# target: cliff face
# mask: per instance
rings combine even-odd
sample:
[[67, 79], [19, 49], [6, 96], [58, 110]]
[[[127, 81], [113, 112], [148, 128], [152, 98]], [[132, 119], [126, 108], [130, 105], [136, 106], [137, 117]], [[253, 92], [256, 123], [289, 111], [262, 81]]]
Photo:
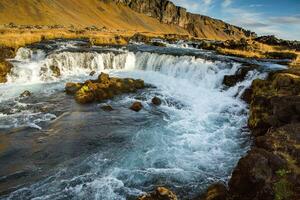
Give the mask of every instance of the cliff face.
[[243, 37], [250, 37], [255, 36], [255, 33], [246, 30], [236, 26], [231, 25], [220, 20], [214, 19], [206, 16], [190, 13], [184, 8], [176, 6], [171, 2], [167, 0], [113, 0], [114, 2], [124, 4], [136, 11], [157, 19], [163, 23], [177, 25], [185, 29], [192, 35], [200, 38], [217, 39], [225, 40], [228, 39], [239, 39]]

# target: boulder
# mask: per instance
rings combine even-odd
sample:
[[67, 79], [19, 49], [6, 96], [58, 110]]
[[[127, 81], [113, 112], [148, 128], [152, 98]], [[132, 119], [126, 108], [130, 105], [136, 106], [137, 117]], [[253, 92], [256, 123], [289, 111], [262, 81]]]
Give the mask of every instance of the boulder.
[[83, 86], [76, 92], [75, 96], [75, 100], [79, 103], [84, 104], [93, 102], [95, 99], [94, 93], [90, 90], [88, 86], [85, 85]]
[[143, 107], [142, 103], [140, 102], [135, 102], [131, 105], [130, 109], [134, 111], [139, 112]]
[[200, 197], [200, 200], [226, 200], [227, 196], [227, 189], [225, 185], [221, 183], [216, 183], [208, 187], [207, 191]]
[[0, 83], [5, 83], [7, 80], [6, 75], [7, 77], [7, 75], [11, 70], [13, 66], [12, 64], [4, 60], [1, 60], [0, 58]]
[[223, 84], [229, 87], [231, 87], [244, 80], [249, 71], [253, 70], [257, 67], [255, 66], [245, 66], [247, 67], [243, 67], [237, 70], [237, 72], [233, 75], [225, 75], [223, 80]]
[[241, 200], [239, 199], [248, 200], [260, 199], [269, 200], [274, 200], [275, 194], [272, 183], [273, 176], [275, 175], [277, 171], [281, 169], [285, 169], [286, 163], [282, 158], [263, 149], [253, 148], [245, 157], [240, 160], [232, 175], [231, 179], [229, 183], [229, 192], [233, 200]]
[[153, 104], [157, 106], [161, 105], [162, 102], [160, 98], [156, 97], [155, 97], [153, 98], [152, 99], [152, 104]]
[[109, 112], [114, 110], [111, 105], [103, 105], [105, 106], [101, 106], [101, 109], [104, 111]]
[[147, 194], [144, 195], [138, 198], [138, 200], [177, 200], [177, 196], [171, 191], [168, 189], [164, 187], [158, 187], [154, 192]]
[[31, 96], [31, 92], [27, 90], [24, 91], [24, 92], [20, 94], [20, 98], [23, 98]]
[[102, 72], [96, 80], [88, 80], [83, 83], [67, 83], [65, 88], [67, 94], [75, 94], [75, 98], [77, 102], [82, 103], [89, 103], [95, 101], [101, 101], [113, 98], [116, 94], [117, 95], [124, 93], [136, 92], [139, 88], [140, 89], [144, 88], [144, 81], [127, 78], [122, 79], [120, 78], [112, 78], [107, 74], [103, 73]]

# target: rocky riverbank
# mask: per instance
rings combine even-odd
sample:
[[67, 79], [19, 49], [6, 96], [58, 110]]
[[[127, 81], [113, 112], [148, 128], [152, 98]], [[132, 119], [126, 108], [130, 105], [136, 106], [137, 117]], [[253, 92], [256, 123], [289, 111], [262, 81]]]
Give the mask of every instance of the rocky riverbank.
[[[242, 98], [250, 105], [250, 115], [248, 123], [252, 135], [254, 139], [254, 143], [251, 149], [245, 157], [241, 158], [233, 172], [227, 188], [223, 183], [216, 183], [210, 186], [205, 194], [198, 198], [201, 200], [294, 200], [300, 199], [300, 146], [300, 135], [300, 72], [299, 68], [291, 68], [293, 69], [284, 70], [270, 73], [266, 80], [262, 80], [258, 79], [253, 82], [250, 88], [246, 90]], [[156, 197], [159, 191], [159, 187], [156, 192], [151, 193], [139, 199], [166, 199], [171, 200], [176, 199], [173, 193], [169, 191], [164, 193], [172, 193], [173, 196]], [[230, 82], [229, 87], [234, 85], [240, 80], [234, 80]], [[228, 81], [225, 76], [224, 83], [225, 85]], [[232, 77], [241, 76], [238, 71], [238, 74]]]
[[299, 149], [300, 139], [299, 135], [300, 131], [300, 73], [299, 69], [290, 69], [268, 74], [267, 80], [255, 80], [250, 88], [246, 91], [245, 99], [250, 105], [250, 115], [248, 124], [254, 138], [254, 143], [252, 148], [245, 157], [240, 160], [232, 175], [227, 192], [224, 194], [225, 185], [221, 191], [219, 183], [210, 187], [202, 199], [209, 200], [215, 199], [246, 200], [262, 199], [267, 200], [295, 200], [300, 198], [300, 156], [300, 147]]

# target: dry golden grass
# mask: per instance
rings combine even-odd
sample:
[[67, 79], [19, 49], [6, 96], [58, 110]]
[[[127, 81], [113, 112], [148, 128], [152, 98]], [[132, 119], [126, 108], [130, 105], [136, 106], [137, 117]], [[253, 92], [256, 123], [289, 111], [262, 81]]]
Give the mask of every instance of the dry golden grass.
[[299, 63], [299, 53], [298, 53], [294, 50], [290, 50], [285, 47], [277, 46], [273, 46], [264, 44], [250, 40], [248, 40], [247, 43], [243, 42], [244, 43], [235, 43], [231, 44], [230, 42], [225, 43], [225, 47], [223, 46], [216, 46], [215, 49], [218, 53], [225, 55], [228, 55], [240, 57], [248, 58], [267, 59], [265, 58], [274, 59], [288, 59], [292, 60], [293, 63]]
[[95, 0], [15, 0], [13, 4], [11, 0], [0, 0], [0, 6], [1, 10], [0, 15], [0, 25], [8, 24], [12, 22], [18, 25], [60, 25], [66, 27], [72, 26], [80, 29], [90, 26], [95, 26], [99, 28], [105, 28], [115, 32], [118, 31], [153, 32], [176, 33], [181, 33], [188, 34], [185, 30], [179, 27], [160, 23], [157, 19], [138, 13], [123, 5], [112, 3], [105, 3], [105, 1]]
[[241, 57], [248, 58], [264, 58], [263, 54], [262, 54], [259, 52], [251, 51], [239, 50], [235, 49], [221, 48], [220, 47], [216, 49], [217, 52], [221, 54], [226, 55]]

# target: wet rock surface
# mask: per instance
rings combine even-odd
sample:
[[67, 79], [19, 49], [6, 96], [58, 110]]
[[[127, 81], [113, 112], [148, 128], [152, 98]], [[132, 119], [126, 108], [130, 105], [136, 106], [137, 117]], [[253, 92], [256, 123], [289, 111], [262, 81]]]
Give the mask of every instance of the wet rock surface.
[[20, 94], [20, 98], [23, 98], [28, 97], [32, 95], [30, 91], [27, 90], [25, 91], [24, 92]]
[[157, 106], [161, 105], [162, 103], [161, 99], [157, 97], [154, 97], [154, 99], [153, 97], [151, 101], [153, 102], [151, 103]]
[[140, 102], [135, 102], [131, 105], [130, 109], [136, 112], [139, 112], [143, 107], [142, 103]]
[[89, 80], [82, 84], [80, 83], [67, 83], [65, 89], [67, 94], [75, 94], [75, 100], [79, 103], [83, 104], [90, 103], [96, 101], [101, 101], [113, 98], [116, 94], [117, 95], [124, 93], [130, 93], [135, 92], [139, 89], [143, 89], [145, 86], [143, 80], [138, 80], [127, 78], [123, 79], [119, 78], [110, 78], [108, 74], [101, 73], [97, 80]]
[[[216, 199], [229, 200], [258, 200], [262, 199], [267, 200], [295, 200], [300, 198], [300, 158], [299, 160], [300, 150], [299, 146], [300, 142], [300, 95], [300, 73], [299, 69], [290, 69], [275, 72], [271, 72], [266, 80], [255, 80], [250, 88], [246, 90], [242, 97], [246, 102], [250, 104], [250, 115], [248, 125], [255, 140], [254, 146], [238, 163], [232, 174], [229, 184], [228, 194]], [[210, 199], [211, 190], [216, 191], [210, 188], [204, 195], [203, 199]], [[237, 78], [233, 75], [232, 79]], [[214, 186], [209, 187], [214, 188]]]
[[299, 71], [295, 69], [272, 73], [270, 74], [267, 80], [258, 80], [254, 81], [251, 88], [252, 92], [251, 99], [249, 125], [256, 139], [255, 146], [259, 149], [253, 148], [245, 158], [241, 159], [234, 173], [230, 182], [230, 193], [234, 195], [234, 199], [238, 199], [242, 196], [247, 196], [247, 199], [299, 199], [300, 195], [300, 189], [299, 181], [294, 181], [294, 177], [299, 178], [300, 171], [299, 162], [300, 149], [298, 145], [300, 144], [300, 129], [299, 125], [300, 119], [300, 95], [300, 80]]
[[147, 194], [144, 195], [138, 198], [137, 200], [177, 200], [177, 196], [171, 191], [168, 189], [164, 187], [158, 187], [154, 192]]
[[251, 71], [257, 68], [257, 66], [246, 66], [241, 68], [233, 75], [225, 75], [224, 77], [223, 84], [229, 87], [231, 87], [235, 85], [239, 82], [243, 81], [247, 75], [249, 71]]

